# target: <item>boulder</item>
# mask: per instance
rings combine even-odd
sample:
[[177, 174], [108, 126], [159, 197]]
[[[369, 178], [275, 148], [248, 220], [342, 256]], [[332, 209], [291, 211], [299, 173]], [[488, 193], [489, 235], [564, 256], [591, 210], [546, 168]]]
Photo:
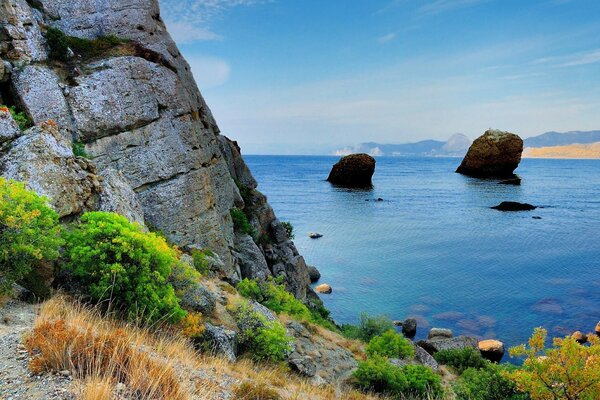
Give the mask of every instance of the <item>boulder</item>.
[[265, 280], [271, 275], [268, 265], [261, 251], [253, 240], [251, 236], [244, 234], [236, 233], [235, 238], [235, 248], [234, 255], [239, 265], [242, 279], [243, 278]]
[[124, 176], [119, 172], [110, 168], [102, 172], [103, 179], [101, 185], [101, 190], [98, 209], [101, 211], [114, 212], [124, 216], [132, 222], [136, 222], [145, 227], [144, 213], [142, 207], [136, 194], [129, 184]]
[[323, 235], [319, 233], [313, 232], [312, 232], [308, 234], [309, 238], [314, 239], [318, 239], [323, 237]]
[[480, 350], [482, 357], [496, 363], [500, 362], [505, 353], [505, 349], [504, 345], [501, 341], [495, 340], [483, 340], [478, 343], [478, 349]]
[[401, 327], [402, 325], [402, 334], [406, 337], [410, 339], [414, 338], [416, 336], [417, 326], [417, 320], [413, 318], [410, 318], [402, 322]]
[[376, 160], [367, 154], [353, 154], [341, 158], [333, 167], [327, 179], [330, 183], [344, 187], [359, 188], [368, 188], [372, 186], [372, 177], [375, 171]]
[[537, 207], [530, 204], [508, 201], [506, 201], [496, 206], [490, 207], [497, 210], [507, 212], [522, 211], [531, 211], [536, 209]]
[[205, 325], [205, 332], [204, 336], [208, 347], [213, 354], [225, 357], [228, 361], [232, 362], [236, 361], [237, 349], [237, 333], [222, 327], [215, 326], [207, 322]]
[[432, 355], [428, 353], [428, 352], [418, 345], [414, 344], [415, 354], [415, 360], [421, 364], [430, 368], [437, 372], [439, 366], [437, 362]]
[[420, 341], [417, 344], [425, 350], [432, 355], [439, 351], [445, 350], [470, 348], [477, 349], [479, 341], [475, 337], [457, 336], [459, 337], [447, 338], [437, 338]]
[[309, 265], [308, 267], [308, 271], [311, 283], [315, 283], [316, 282], [321, 278], [321, 274], [317, 268]]
[[319, 285], [315, 288], [316, 292], [324, 294], [331, 294], [332, 292], [332, 287], [328, 284], [324, 283], [324, 284]]
[[12, 65], [8, 62], [1, 59], [0, 60], [0, 83], [3, 83], [9, 80], [11, 75], [12, 69]]
[[21, 132], [18, 125], [14, 120], [10, 113], [8, 108], [2, 107], [4, 108], [0, 108], [0, 146], [4, 143], [12, 140], [16, 138], [21, 135]]
[[513, 177], [514, 171], [520, 163], [523, 150], [523, 141], [518, 135], [508, 132], [497, 130], [488, 130], [480, 137], [474, 141], [456, 172], [466, 175], [477, 177]]
[[588, 339], [587, 335], [582, 333], [581, 331], [576, 331], [570, 336], [579, 343], [582, 344], [586, 343]]
[[433, 328], [429, 331], [428, 335], [428, 339], [445, 338], [452, 338], [453, 334], [452, 330], [448, 329], [440, 328]]

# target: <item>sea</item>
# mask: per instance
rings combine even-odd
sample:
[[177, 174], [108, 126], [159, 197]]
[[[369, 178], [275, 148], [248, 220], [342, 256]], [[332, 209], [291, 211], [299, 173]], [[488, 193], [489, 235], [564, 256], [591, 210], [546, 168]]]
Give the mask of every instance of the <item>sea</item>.
[[[485, 339], [498, 338], [508, 347], [526, 342], [535, 327], [545, 327], [553, 337], [565, 336], [575, 331], [591, 332], [600, 319], [600, 160], [570, 160], [524, 159], [515, 173], [523, 179], [520, 186], [498, 184], [498, 180], [485, 180], [466, 177], [454, 172], [461, 160], [457, 158], [426, 158], [378, 157], [372, 190], [354, 190], [335, 187], [325, 180], [338, 157], [322, 156], [250, 156], [244, 157], [259, 184], [259, 190], [266, 194], [279, 219], [293, 223], [296, 245], [308, 264], [316, 266], [322, 274], [320, 282], [331, 284], [334, 293], [321, 296], [337, 323], [356, 323], [361, 312], [377, 315], [386, 315], [395, 320], [417, 318], [418, 324], [417, 339], [425, 337], [431, 327], [451, 328], [455, 333]], [[524, 212], [502, 212], [489, 208], [503, 201], [519, 201], [539, 206], [537, 210]], [[309, 239], [310, 231], [322, 234], [321, 239]]]

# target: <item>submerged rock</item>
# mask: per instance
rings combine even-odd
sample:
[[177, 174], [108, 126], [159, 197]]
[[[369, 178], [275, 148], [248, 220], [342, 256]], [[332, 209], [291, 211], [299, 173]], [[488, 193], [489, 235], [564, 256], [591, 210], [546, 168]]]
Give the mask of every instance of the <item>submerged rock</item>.
[[510, 201], [506, 201], [496, 206], [490, 208], [495, 209], [501, 211], [528, 211], [535, 210], [537, 207], [530, 204], [524, 203], [514, 202]]
[[452, 338], [453, 334], [452, 330], [448, 329], [440, 328], [433, 328], [429, 331], [428, 338], [428, 339], [445, 338]]
[[508, 132], [497, 130], [488, 130], [480, 137], [474, 141], [465, 157], [456, 172], [466, 175], [477, 177], [512, 177], [514, 171], [520, 163], [523, 150], [523, 141], [518, 135]]
[[375, 171], [376, 160], [367, 154], [353, 154], [341, 158], [333, 167], [327, 179], [330, 183], [344, 187], [359, 188], [367, 188], [372, 186], [372, 177]]
[[481, 353], [482, 357], [483, 357], [493, 362], [500, 362], [505, 353], [505, 349], [504, 345], [501, 341], [495, 340], [483, 340], [478, 343], [478, 347]]
[[420, 341], [417, 344], [427, 351], [430, 354], [434, 354], [439, 351], [445, 350], [469, 348], [478, 349], [478, 341], [475, 337], [460, 336], [452, 338], [437, 338]]

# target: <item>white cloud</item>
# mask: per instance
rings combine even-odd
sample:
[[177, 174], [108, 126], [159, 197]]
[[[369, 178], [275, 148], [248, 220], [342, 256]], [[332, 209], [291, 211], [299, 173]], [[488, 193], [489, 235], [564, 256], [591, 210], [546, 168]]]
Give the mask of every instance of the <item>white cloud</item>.
[[382, 44], [384, 44], [393, 41], [396, 37], [397, 36], [396, 33], [389, 33], [378, 38], [377, 41]]
[[223, 40], [222, 36], [217, 34], [206, 28], [194, 25], [188, 22], [182, 21], [177, 22], [168, 22], [168, 28], [173, 40], [180, 44], [187, 44], [199, 41], [210, 41]]
[[201, 89], [216, 87], [224, 84], [229, 80], [231, 73], [231, 66], [224, 60], [216, 57], [196, 56], [189, 56], [188, 54], [187, 59], [195, 79], [198, 85]]
[[485, 2], [489, 0], [437, 0], [428, 3], [420, 7], [420, 12], [427, 14], [438, 14], [444, 12], [450, 11], [455, 9], [477, 5]]
[[600, 63], [600, 49], [596, 49], [591, 51], [572, 54], [564, 56], [556, 56], [540, 58], [531, 62], [532, 65], [541, 65], [557, 67], [572, 67]]

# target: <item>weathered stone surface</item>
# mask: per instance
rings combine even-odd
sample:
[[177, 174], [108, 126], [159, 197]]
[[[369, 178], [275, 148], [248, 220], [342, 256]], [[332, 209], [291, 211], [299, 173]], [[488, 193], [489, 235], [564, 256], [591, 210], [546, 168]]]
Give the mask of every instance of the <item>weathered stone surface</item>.
[[75, 158], [70, 145], [55, 128], [47, 126], [31, 128], [13, 142], [10, 148], [4, 156], [0, 158], [0, 174], [7, 178], [26, 182], [29, 188], [39, 194], [48, 197], [52, 205], [61, 217], [73, 215], [95, 208], [97, 194], [101, 191], [94, 166], [87, 160], [80, 158]]
[[236, 250], [234, 253], [240, 268], [242, 278], [265, 280], [272, 274], [263, 255], [251, 236], [244, 234], [236, 234], [235, 245]]
[[250, 189], [254, 189], [257, 187], [257, 183], [246, 164], [243, 161], [241, 154], [241, 150], [237, 142], [230, 139], [224, 136], [218, 136], [220, 147], [229, 167], [231, 175], [238, 183]]
[[310, 378], [313, 383], [331, 383], [341, 381], [349, 377], [353, 370], [357, 368], [357, 363], [351, 352], [323, 338], [316, 335], [312, 335], [303, 325], [296, 321], [290, 321], [285, 325], [290, 335], [294, 337], [295, 345], [295, 350], [288, 356], [288, 361], [293, 369]]
[[478, 349], [478, 342], [477, 338], [462, 336], [451, 338], [441, 338], [429, 339], [424, 341], [420, 341], [416, 343], [430, 354], [434, 354], [439, 351], [444, 350], [469, 348]]
[[495, 206], [494, 206], [490, 208], [495, 209], [501, 211], [506, 211], [510, 212], [517, 211], [528, 211], [535, 210], [537, 207], [530, 204], [515, 202], [507, 201]]
[[319, 270], [315, 267], [310, 265], [306, 267], [308, 267], [308, 271], [311, 283], [313, 283], [317, 282], [321, 278], [321, 274]]
[[220, 327], [215, 326], [209, 323], [205, 323], [205, 336], [209, 347], [214, 354], [222, 356], [232, 362], [236, 360], [237, 356], [237, 333], [233, 331]]
[[483, 357], [493, 362], [500, 362], [505, 353], [505, 349], [504, 345], [501, 341], [495, 340], [489, 339], [491, 340], [483, 340], [478, 343], [478, 347]]
[[364, 188], [372, 186], [372, 177], [375, 171], [375, 166], [376, 162], [374, 158], [366, 154], [353, 154], [341, 158], [333, 167], [327, 179], [330, 183], [346, 187], [351, 187]]
[[40, 27], [38, 23], [41, 18], [40, 13], [36, 10], [32, 9], [26, 0], [0, 1], [0, 41], [2, 45], [0, 48], [0, 53], [8, 59], [13, 60], [20, 65], [34, 61], [42, 61], [47, 58], [45, 46], [44, 45], [45, 41], [41, 33]]
[[269, 321], [271, 322], [278, 321], [278, 319], [274, 312], [269, 309], [256, 301], [251, 300], [249, 301], [250, 305], [254, 311], [263, 316]]
[[100, 211], [113, 212], [123, 215], [131, 221], [144, 225], [145, 223], [143, 210], [136, 193], [134, 191], [121, 173], [113, 169], [108, 169], [103, 172], [103, 179], [101, 185], [101, 190], [98, 208]]
[[580, 331], [576, 331], [570, 336], [579, 343], [582, 344], [586, 343], [588, 340], [588, 336]]
[[15, 71], [13, 75], [12, 84], [15, 94], [23, 108], [32, 119], [35, 125], [50, 120], [54, 120], [67, 139], [71, 139], [71, 134], [70, 132], [74, 130], [67, 104], [60, 85], [59, 79], [53, 70], [45, 66], [33, 65], [29, 65], [20, 70]]
[[402, 325], [402, 334], [406, 337], [411, 339], [415, 337], [416, 336], [417, 328], [417, 320], [413, 318], [410, 318], [402, 322], [401, 327]]
[[419, 363], [432, 369], [437, 372], [439, 366], [437, 362], [431, 354], [430, 354], [424, 349], [418, 345], [414, 344], [415, 354], [415, 358]]
[[3, 83], [9, 80], [11, 76], [12, 69], [12, 65], [7, 61], [2, 61], [4, 60], [0, 59], [0, 83]]
[[14, 139], [21, 135], [21, 132], [18, 125], [14, 120], [11, 115], [8, 109], [0, 109], [0, 145], [6, 142]]
[[474, 141], [462, 162], [456, 172], [467, 175], [478, 177], [512, 177], [514, 171], [520, 163], [523, 150], [523, 141], [519, 136], [512, 133], [496, 130], [488, 130], [480, 137]]
[[315, 291], [319, 293], [326, 294], [331, 294], [332, 292], [332, 287], [328, 284], [324, 283], [315, 287]]
[[428, 339], [443, 338], [452, 338], [453, 334], [452, 330], [448, 329], [440, 328], [433, 328], [429, 331], [428, 335]]

